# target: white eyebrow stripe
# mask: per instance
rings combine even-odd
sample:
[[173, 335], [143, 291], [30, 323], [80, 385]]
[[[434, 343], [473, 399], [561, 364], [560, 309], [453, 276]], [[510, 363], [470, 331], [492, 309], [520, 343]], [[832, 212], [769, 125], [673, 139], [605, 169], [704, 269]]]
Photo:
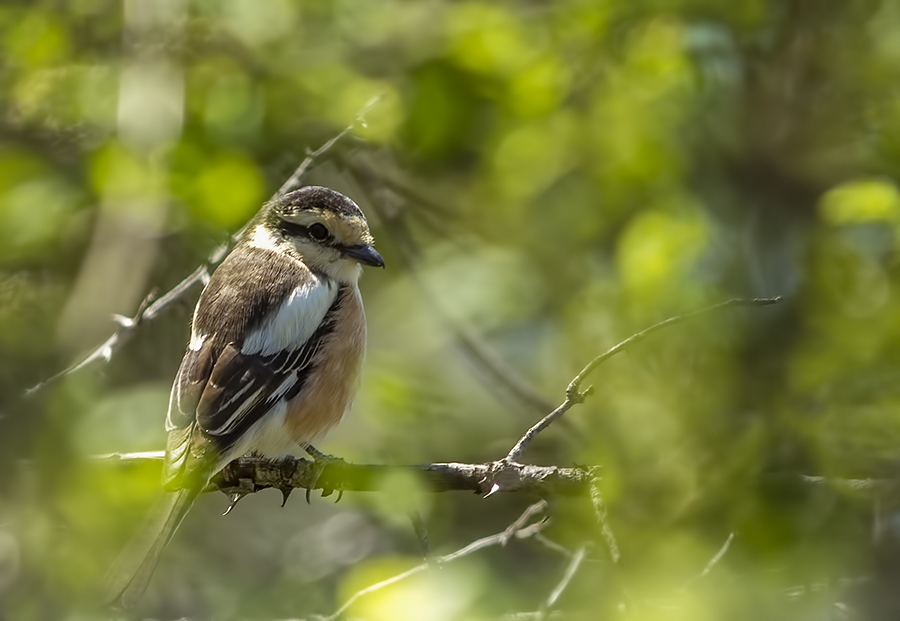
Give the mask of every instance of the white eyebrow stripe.
[[282, 302], [280, 308], [257, 328], [247, 334], [241, 348], [241, 353], [251, 355], [255, 354], [269, 356], [285, 350], [294, 350], [306, 342], [319, 326], [336, 297], [338, 289], [337, 285], [329, 279], [321, 279], [311, 273], [308, 281], [295, 288]]
[[279, 245], [277, 240], [272, 234], [270, 230], [263, 224], [259, 224], [254, 228], [252, 233], [248, 238], [249, 245], [260, 248], [275, 251], [279, 251]]

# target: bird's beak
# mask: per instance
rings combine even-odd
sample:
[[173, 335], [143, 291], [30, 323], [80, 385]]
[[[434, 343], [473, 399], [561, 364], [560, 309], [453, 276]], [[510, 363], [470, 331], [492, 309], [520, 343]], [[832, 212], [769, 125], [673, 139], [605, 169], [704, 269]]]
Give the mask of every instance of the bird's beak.
[[361, 244], [359, 245], [343, 247], [343, 254], [357, 261], [361, 264], [383, 268], [385, 264], [383, 259], [379, 252], [372, 246], [368, 244]]

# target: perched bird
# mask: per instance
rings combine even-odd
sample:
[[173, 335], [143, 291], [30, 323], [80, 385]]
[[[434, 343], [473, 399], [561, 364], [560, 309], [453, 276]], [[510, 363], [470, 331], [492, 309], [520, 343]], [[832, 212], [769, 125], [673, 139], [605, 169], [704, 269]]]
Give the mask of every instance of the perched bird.
[[189, 344], [173, 384], [166, 421], [168, 435], [163, 477], [167, 495], [153, 511], [144, 530], [130, 542], [107, 576], [107, 603], [126, 608], [134, 604], [143, 592], [166, 545], [211, 477], [233, 460], [251, 452], [271, 457], [301, 454], [339, 422], [354, 399], [365, 348], [366, 322], [357, 282], [363, 265], [384, 267], [384, 260], [377, 252], [364, 215], [354, 201], [328, 188], [308, 186], [280, 197], [265, 205], [209, 280], [194, 310]]

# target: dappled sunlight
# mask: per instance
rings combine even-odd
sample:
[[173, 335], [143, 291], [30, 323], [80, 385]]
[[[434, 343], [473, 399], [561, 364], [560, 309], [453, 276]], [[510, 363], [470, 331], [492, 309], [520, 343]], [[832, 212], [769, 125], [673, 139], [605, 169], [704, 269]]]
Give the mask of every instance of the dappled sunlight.
[[[900, 12], [895, 3], [637, 2], [380, 2], [80, 0], [66, 5], [42, 0], [0, 8], [0, 360], [0, 617], [12, 619], [104, 619], [97, 602], [105, 574], [161, 495], [159, 460], [145, 452], [164, 449], [171, 384], [189, 342], [193, 306], [232, 238], [303, 164], [299, 184], [328, 186], [354, 200], [364, 212], [386, 269], [367, 270], [359, 285], [369, 328], [358, 398], [339, 426], [315, 446], [353, 466], [327, 465], [307, 505], [302, 488], [314, 468], [272, 463], [264, 484], [240, 464], [199, 499], [171, 541], [143, 600], [119, 618], [399, 620], [606, 618], [654, 620], [897, 618], [898, 523], [893, 493], [900, 450], [900, 189], [900, 107], [895, 98]], [[631, 343], [570, 386], [579, 371], [616, 344], [671, 317], [686, 316]], [[530, 437], [525, 432], [561, 404], [562, 417]], [[737, 303], [690, 315], [728, 299], [781, 298]]]

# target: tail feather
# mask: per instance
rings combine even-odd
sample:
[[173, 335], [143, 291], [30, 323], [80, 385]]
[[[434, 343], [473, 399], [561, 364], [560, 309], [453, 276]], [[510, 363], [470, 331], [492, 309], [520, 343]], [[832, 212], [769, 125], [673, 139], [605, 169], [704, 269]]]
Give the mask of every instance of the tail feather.
[[135, 605], [145, 590], [164, 550], [199, 494], [199, 489], [186, 488], [166, 495], [153, 509], [142, 529], [135, 535], [117, 559], [107, 575], [106, 580], [105, 603], [109, 606], [126, 609]]

